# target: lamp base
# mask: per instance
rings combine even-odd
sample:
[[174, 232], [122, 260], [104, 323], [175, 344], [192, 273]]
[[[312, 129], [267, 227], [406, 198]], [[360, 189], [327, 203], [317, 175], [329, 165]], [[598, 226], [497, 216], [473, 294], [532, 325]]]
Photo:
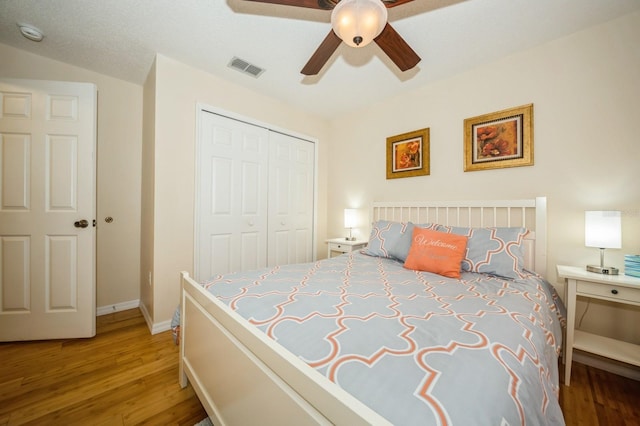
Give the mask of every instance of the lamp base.
[[614, 267], [604, 266], [591, 265], [587, 265], [586, 270], [590, 272], [603, 274], [608, 275], [618, 275], [619, 273], [619, 269]]

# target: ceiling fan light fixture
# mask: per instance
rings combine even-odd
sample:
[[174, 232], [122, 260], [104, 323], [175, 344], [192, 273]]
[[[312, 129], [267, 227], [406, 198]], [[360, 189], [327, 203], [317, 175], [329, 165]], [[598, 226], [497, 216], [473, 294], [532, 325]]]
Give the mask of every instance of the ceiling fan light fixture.
[[332, 11], [331, 19], [331, 23], [333, 30], [343, 42], [352, 47], [364, 47], [372, 41], [381, 33], [385, 26], [387, 21], [387, 10], [381, 0], [341, 0]]

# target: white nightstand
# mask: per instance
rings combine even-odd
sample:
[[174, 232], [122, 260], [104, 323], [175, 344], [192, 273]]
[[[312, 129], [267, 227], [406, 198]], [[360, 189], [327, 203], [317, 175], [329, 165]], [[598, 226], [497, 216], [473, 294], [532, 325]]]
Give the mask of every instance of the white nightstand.
[[347, 253], [364, 248], [368, 243], [368, 241], [362, 240], [349, 241], [344, 238], [334, 238], [326, 240], [326, 242], [328, 245], [328, 251], [327, 256], [328, 258], [332, 257], [332, 253], [338, 253], [340, 254]]
[[565, 278], [565, 301], [567, 309], [567, 319], [566, 340], [564, 345], [565, 385], [569, 386], [570, 382], [572, 354], [574, 348], [634, 365], [640, 366], [640, 345], [633, 344], [581, 331], [575, 329], [576, 298], [580, 296], [611, 301], [619, 303], [640, 306], [640, 278], [623, 275], [607, 275], [589, 272], [582, 267], [562, 266], [557, 266], [558, 277]]

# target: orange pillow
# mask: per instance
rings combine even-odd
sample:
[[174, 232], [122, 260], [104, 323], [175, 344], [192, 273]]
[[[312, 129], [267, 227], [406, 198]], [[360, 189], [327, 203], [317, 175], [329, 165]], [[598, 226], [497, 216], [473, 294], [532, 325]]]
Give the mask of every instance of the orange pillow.
[[461, 262], [465, 255], [468, 237], [464, 236], [415, 227], [413, 232], [412, 243], [408, 255], [404, 264], [405, 268], [435, 273], [444, 276], [454, 278], [460, 278]]

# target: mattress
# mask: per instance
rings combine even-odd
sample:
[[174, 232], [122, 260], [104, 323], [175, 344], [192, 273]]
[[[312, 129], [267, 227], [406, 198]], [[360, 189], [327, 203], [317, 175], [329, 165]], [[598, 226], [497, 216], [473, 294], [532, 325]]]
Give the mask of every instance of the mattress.
[[403, 425], [469, 425], [478, 424], [509, 425], [540, 424], [563, 425], [564, 421], [558, 400], [559, 388], [558, 358], [561, 344], [561, 325], [564, 320], [564, 307], [552, 286], [537, 274], [528, 273], [521, 279], [511, 280], [480, 273], [463, 272], [460, 280], [404, 268], [401, 261], [356, 252], [311, 263], [281, 266], [218, 276], [202, 283], [207, 290], [271, 338], [394, 424]]

